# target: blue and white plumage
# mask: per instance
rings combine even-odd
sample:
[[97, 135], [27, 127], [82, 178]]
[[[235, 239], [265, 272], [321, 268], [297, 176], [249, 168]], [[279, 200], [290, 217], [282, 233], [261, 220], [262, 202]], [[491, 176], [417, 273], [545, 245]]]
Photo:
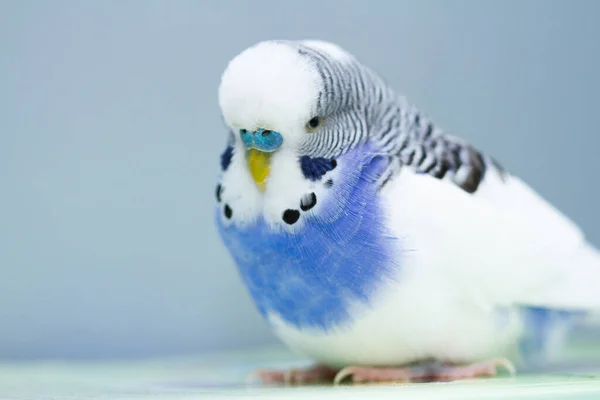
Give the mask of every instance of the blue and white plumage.
[[335, 44], [317, 41], [269, 41], [256, 44], [235, 57], [224, 72], [219, 90], [219, 102], [229, 133], [227, 147], [221, 158], [222, 173], [218, 187], [216, 219], [220, 235], [232, 255], [257, 306], [282, 341], [292, 349], [337, 370], [349, 366], [397, 366], [428, 360], [454, 364], [474, 363], [493, 357], [506, 357], [515, 362], [542, 361], [552, 353], [571, 320], [600, 310], [600, 255], [585, 239], [578, 227], [500, 165], [465, 142], [442, 132], [431, 120], [385, 84], [381, 78]]

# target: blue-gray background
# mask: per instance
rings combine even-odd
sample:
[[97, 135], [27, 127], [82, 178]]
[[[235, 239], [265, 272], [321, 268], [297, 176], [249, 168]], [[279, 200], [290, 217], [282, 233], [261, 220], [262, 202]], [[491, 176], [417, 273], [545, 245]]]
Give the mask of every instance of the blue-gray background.
[[188, 353], [269, 343], [275, 340], [255, 311], [212, 224], [214, 185], [225, 137], [216, 98], [219, 77], [229, 59], [249, 45], [268, 38], [317, 38], [337, 42], [375, 69], [450, 132], [465, 137], [500, 160], [581, 225], [593, 243], [600, 246], [599, 177], [600, 120], [597, 107], [600, 90], [600, 1], [335, 1], [311, 0], [295, 1], [48, 1], [4, 0], [0, 8], [0, 358], [69, 357], [133, 357]]

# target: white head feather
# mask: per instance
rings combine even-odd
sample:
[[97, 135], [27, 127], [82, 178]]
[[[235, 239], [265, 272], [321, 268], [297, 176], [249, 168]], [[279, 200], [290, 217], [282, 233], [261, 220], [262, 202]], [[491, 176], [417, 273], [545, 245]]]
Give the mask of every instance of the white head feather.
[[284, 43], [267, 41], [248, 48], [231, 60], [222, 76], [219, 92], [219, 102], [225, 121], [235, 133], [240, 129], [255, 130], [259, 128], [273, 130], [281, 133], [284, 139], [282, 147], [288, 147], [299, 141], [306, 133], [305, 128], [307, 121], [311, 119], [316, 109], [316, 103], [319, 93], [319, 85], [320, 77], [313, 65], [294, 48]]

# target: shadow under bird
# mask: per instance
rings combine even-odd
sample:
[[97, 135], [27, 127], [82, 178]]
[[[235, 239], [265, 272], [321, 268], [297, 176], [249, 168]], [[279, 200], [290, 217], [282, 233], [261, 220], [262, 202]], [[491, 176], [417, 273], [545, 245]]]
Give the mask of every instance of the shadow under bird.
[[227, 128], [227, 144], [222, 156], [215, 219], [221, 237], [231, 255], [257, 307], [278, 337], [292, 350], [316, 361], [312, 367], [291, 371], [263, 370], [256, 372], [264, 382], [353, 382], [447, 380], [496, 375], [499, 365], [513, 372], [516, 366], [548, 363], [558, 355], [572, 325], [600, 311], [600, 254], [587, 241], [578, 227], [499, 163], [466, 142], [442, 131], [432, 120], [386, 84], [382, 78], [342, 48], [326, 41], [263, 41], [234, 56], [223, 73], [219, 89], [219, 103]]

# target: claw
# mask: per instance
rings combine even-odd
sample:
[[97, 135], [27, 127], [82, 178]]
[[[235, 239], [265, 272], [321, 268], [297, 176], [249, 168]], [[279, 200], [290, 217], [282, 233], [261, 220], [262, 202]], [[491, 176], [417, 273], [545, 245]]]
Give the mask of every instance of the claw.
[[496, 367], [503, 367], [510, 376], [515, 376], [517, 372], [516, 368], [512, 362], [505, 358], [499, 358], [491, 360], [488, 362], [490, 363]]
[[355, 371], [355, 367], [351, 366], [347, 367], [346, 367], [341, 370], [335, 375], [333, 385], [338, 385], [346, 378], [353, 375]]
[[353, 383], [368, 382], [409, 382], [413, 375], [409, 369], [405, 368], [371, 368], [352, 366], [350, 366], [343, 369], [337, 373], [334, 379], [334, 385], [339, 385], [348, 377], [352, 376]]
[[294, 382], [294, 378], [296, 370], [294, 369], [289, 369], [291, 370], [287, 370], [284, 374], [284, 384], [286, 385], [290, 385]]

